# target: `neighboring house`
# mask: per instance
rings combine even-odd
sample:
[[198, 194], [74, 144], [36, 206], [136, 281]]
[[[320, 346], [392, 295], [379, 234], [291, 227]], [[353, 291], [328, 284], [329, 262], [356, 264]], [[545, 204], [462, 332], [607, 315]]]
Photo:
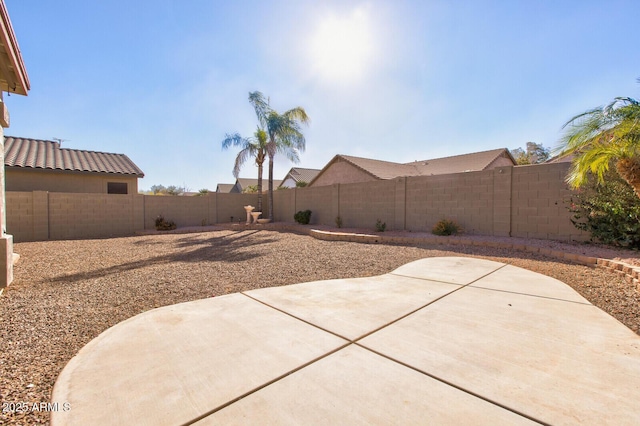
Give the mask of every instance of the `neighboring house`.
[[234, 184], [218, 184], [216, 189], [216, 193], [230, 193], [234, 186]]
[[[229, 192], [232, 193], [243, 193], [248, 187], [253, 186], [257, 187], [258, 183], [258, 178], [253, 179], [247, 178], [238, 178], [232, 188]], [[263, 188], [263, 193], [268, 191], [268, 179], [263, 178], [262, 182]], [[273, 187], [276, 188], [282, 183], [282, 180], [277, 180], [273, 179]]]
[[299, 182], [304, 182], [308, 184], [319, 174], [321, 170], [317, 169], [313, 169], [301, 168], [293, 167], [287, 174], [278, 188], [295, 188]]
[[559, 155], [551, 158], [546, 161], [545, 163], [571, 163], [575, 157], [575, 153], [568, 153], [570, 154], [565, 154], [561, 156]]
[[342, 155], [336, 155], [309, 184], [309, 186], [324, 186], [329, 185], [391, 179], [398, 177], [438, 175], [463, 172], [487, 170], [503, 166], [513, 166], [517, 163], [506, 148], [441, 158], [418, 161], [407, 163], [398, 163], [350, 156]]
[[8, 136], [5, 140], [5, 177], [7, 191], [39, 191], [85, 193], [134, 194], [138, 194], [138, 179], [145, 175], [126, 155], [62, 148], [58, 142], [53, 141], [22, 138]]

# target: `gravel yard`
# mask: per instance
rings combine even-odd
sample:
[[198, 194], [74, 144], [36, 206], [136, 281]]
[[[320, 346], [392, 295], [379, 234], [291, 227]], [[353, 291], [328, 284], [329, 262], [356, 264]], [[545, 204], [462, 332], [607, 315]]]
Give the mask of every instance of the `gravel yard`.
[[380, 275], [411, 261], [432, 256], [470, 255], [508, 263], [556, 278], [570, 285], [591, 302], [616, 318], [634, 331], [640, 334], [640, 293], [622, 278], [605, 270], [571, 264], [537, 254], [488, 247], [371, 245], [346, 242], [321, 241], [305, 235], [255, 230], [242, 231], [222, 230], [204, 233], [153, 235], [98, 240], [56, 241], [15, 244], [15, 251], [22, 256], [15, 268], [15, 279], [0, 298], [0, 399], [5, 409], [9, 404], [28, 403], [26, 412], [0, 413], [0, 424], [40, 424], [48, 422], [49, 412], [32, 410], [33, 404], [48, 402], [55, 381], [60, 371], [79, 349], [103, 331], [123, 320], [150, 309], [171, 304], [257, 288], [328, 279]]

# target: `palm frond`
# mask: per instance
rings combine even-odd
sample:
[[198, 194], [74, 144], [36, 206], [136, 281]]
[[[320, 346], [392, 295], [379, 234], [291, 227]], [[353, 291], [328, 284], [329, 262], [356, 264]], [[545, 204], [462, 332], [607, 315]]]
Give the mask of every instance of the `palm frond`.
[[268, 98], [266, 101], [263, 94], [260, 91], [249, 92], [249, 101], [254, 108], [257, 117], [262, 127], [262, 128], [266, 127], [266, 118], [272, 110], [270, 109]]
[[222, 148], [225, 149], [229, 148], [231, 146], [242, 146], [247, 145], [248, 141], [237, 133], [233, 134], [226, 134], [224, 139], [222, 143]]
[[254, 146], [248, 146], [243, 149], [237, 154], [234, 165], [233, 174], [234, 178], [238, 178], [241, 168], [249, 157], [253, 156]]

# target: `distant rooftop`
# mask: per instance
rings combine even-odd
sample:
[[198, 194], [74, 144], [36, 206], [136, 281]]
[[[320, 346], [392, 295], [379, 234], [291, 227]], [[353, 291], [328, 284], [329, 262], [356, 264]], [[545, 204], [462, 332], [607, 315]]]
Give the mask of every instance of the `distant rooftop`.
[[383, 180], [411, 176], [424, 176], [475, 171], [481, 171], [491, 167], [494, 162], [501, 157], [507, 159], [510, 163], [515, 165], [515, 161], [506, 148], [492, 150], [418, 161], [407, 163], [399, 163], [337, 154], [310, 183], [315, 182], [332, 164], [338, 161], [346, 161], [374, 178]]

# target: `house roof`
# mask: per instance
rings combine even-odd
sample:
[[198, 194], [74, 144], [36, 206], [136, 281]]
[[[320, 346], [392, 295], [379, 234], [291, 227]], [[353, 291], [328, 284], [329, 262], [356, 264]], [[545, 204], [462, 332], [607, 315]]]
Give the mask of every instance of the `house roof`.
[[216, 192], [221, 193], [230, 193], [235, 184], [217, 184], [217, 187]]
[[26, 70], [17, 41], [9, 17], [4, 0], [0, 0], [0, 90], [27, 96], [27, 92], [30, 88], [30, 84]]
[[473, 171], [479, 171], [487, 169], [494, 161], [500, 157], [509, 158], [515, 166], [516, 163], [507, 148], [491, 150], [440, 158], [420, 161], [406, 164], [415, 164], [420, 171], [420, 175], [432, 175]]
[[[258, 186], [258, 178], [237, 178], [236, 185], [240, 185], [240, 191], [244, 190], [250, 186]], [[263, 179], [263, 191], [267, 190], [268, 184], [268, 179]], [[273, 182], [274, 187], [278, 187], [282, 182], [282, 180], [278, 180], [274, 179]]]
[[397, 177], [433, 175], [484, 170], [490, 166], [495, 160], [501, 157], [509, 158], [515, 166], [515, 161], [506, 148], [492, 150], [426, 160], [404, 163], [400, 163], [343, 155], [336, 155], [316, 176], [310, 183], [312, 183], [334, 163], [338, 161], [346, 161], [374, 178], [383, 180]]
[[305, 182], [309, 183], [320, 173], [321, 169], [317, 169], [301, 168], [295, 167], [290, 169], [290, 170], [287, 174], [282, 181], [283, 182], [290, 178], [296, 182]]
[[575, 152], [571, 152], [571, 153], [561, 155], [557, 155], [547, 160], [545, 163], [568, 163], [572, 162], [575, 157], [576, 153]]
[[414, 165], [410, 165], [379, 160], [342, 155], [338, 155], [335, 157], [339, 157], [365, 172], [378, 179], [391, 179], [400, 176], [414, 176], [420, 174], [418, 170]]
[[5, 166], [10, 167], [83, 172], [134, 175], [138, 177], [144, 177], [144, 173], [124, 154], [119, 154], [61, 148], [58, 142], [53, 141], [22, 138], [7, 136], [5, 140]]

